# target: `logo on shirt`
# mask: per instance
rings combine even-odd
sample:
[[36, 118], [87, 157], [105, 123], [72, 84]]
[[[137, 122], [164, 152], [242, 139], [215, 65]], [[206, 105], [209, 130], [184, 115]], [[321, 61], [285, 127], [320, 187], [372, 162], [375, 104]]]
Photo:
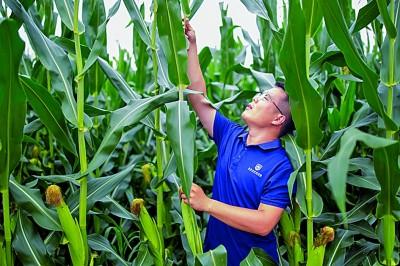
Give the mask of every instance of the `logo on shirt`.
[[259, 177], [262, 177], [262, 174], [258, 172], [263, 166], [260, 164], [256, 164], [256, 167], [255, 165], [254, 170], [252, 167], [248, 167], [248, 169], [247, 170], [256, 175]]
[[255, 166], [255, 170], [258, 171], [263, 167], [261, 164], [258, 164]]

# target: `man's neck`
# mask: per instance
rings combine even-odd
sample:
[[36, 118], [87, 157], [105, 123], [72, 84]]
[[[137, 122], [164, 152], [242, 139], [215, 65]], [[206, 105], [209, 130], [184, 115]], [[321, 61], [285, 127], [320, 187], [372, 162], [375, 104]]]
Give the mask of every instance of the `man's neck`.
[[279, 133], [274, 130], [269, 128], [249, 128], [249, 135], [248, 133], [246, 144], [249, 145], [256, 145], [271, 141], [277, 139], [279, 135], [277, 134]]

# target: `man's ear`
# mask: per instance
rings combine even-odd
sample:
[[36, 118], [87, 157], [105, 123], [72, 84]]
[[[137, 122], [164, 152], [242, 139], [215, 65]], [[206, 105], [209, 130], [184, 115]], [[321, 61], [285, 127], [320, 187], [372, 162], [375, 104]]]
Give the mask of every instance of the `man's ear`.
[[284, 115], [280, 114], [279, 114], [273, 119], [272, 124], [278, 126], [284, 125], [282, 124], [286, 121], [286, 117]]

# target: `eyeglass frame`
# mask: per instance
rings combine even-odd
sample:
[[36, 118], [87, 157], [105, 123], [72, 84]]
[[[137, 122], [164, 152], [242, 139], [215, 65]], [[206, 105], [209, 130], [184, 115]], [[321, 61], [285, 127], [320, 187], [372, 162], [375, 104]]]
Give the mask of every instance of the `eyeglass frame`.
[[262, 99], [266, 99], [264, 100], [271, 102], [277, 109], [280, 113], [281, 115], [285, 116], [281, 110], [277, 105], [272, 99], [272, 98], [270, 94], [266, 92], [264, 94], [264, 92], [262, 93], [258, 93], [254, 95], [252, 99], [254, 100], [255, 99], [259, 100], [259, 99], [262, 95]]

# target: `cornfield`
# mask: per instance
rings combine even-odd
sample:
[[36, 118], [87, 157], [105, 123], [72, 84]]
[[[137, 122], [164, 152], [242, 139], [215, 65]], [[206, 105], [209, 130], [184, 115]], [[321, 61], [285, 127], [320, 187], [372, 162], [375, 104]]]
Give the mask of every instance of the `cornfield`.
[[[117, 0], [108, 11], [101, 0], [0, 0], [0, 188], [1, 194], [0, 265], [227, 265], [227, 254], [223, 245], [204, 253], [203, 244], [208, 214], [195, 211], [179, 199], [179, 190], [188, 195], [193, 182], [210, 192], [213, 184], [217, 150], [188, 103], [187, 95], [197, 92], [188, 89], [187, 62], [187, 45], [182, 24], [182, 18], [190, 20], [202, 4], [203, 0], [153, 0], [149, 16], [145, 16], [145, 7], [132, 0]], [[203, 48], [199, 53], [199, 61], [207, 88], [207, 97], [220, 112], [239, 123], [244, 107], [256, 93], [272, 88], [277, 81], [284, 81], [297, 131], [281, 139], [295, 171], [290, 176], [288, 187], [297, 191], [275, 230], [279, 244], [279, 264], [284, 265], [398, 265], [400, 260], [399, 224], [400, 210], [399, 128], [400, 122], [400, 0], [371, 0], [356, 13], [350, 0], [240, 0], [246, 9], [256, 15], [260, 41], [254, 40], [242, 29], [244, 38], [251, 48], [252, 64], [245, 67], [246, 45], [232, 33], [241, 30], [227, 14], [229, 4], [219, 3], [222, 20], [220, 49]], [[131, 51], [120, 49], [118, 58], [110, 59], [107, 50], [107, 22], [123, 7], [130, 13], [133, 38]], [[275, 265], [267, 255], [255, 247], [240, 265]], [[23, 28], [34, 53], [29, 57], [19, 32]], [[283, 7], [283, 21], [278, 21], [278, 4]], [[56, 24], [61, 22], [61, 34], [56, 34]]]

